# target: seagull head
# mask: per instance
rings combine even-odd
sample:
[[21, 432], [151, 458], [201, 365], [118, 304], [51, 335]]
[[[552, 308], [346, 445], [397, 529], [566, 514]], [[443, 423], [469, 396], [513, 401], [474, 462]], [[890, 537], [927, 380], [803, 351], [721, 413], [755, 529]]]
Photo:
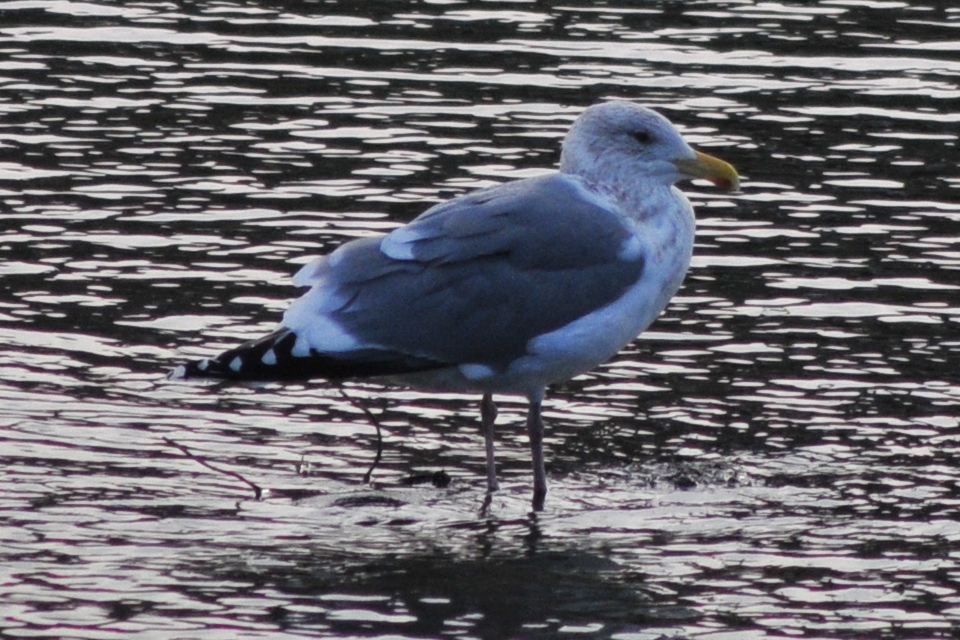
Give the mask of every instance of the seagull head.
[[705, 179], [726, 190], [735, 191], [739, 189], [739, 176], [731, 165], [710, 155], [693, 150], [683, 139], [676, 127], [659, 113], [630, 102], [612, 101], [591, 106], [575, 121], [564, 140], [561, 161], [561, 171], [582, 176], [592, 182], [609, 183], [621, 176], [633, 183], [637, 180], [646, 180], [651, 187], [658, 185], [668, 187], [678, 181], [686, 179]]

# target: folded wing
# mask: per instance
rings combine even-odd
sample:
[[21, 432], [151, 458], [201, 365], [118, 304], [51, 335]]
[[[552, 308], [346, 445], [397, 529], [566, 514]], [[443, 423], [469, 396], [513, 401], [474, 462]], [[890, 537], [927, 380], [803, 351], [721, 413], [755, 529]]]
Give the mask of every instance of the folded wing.
[[575, 177], [557, 174], [491, 188], [433, 207], [411, 223], [381, 238], [357, 240], [306, 266], [296, 275], [296, 284], [313, 287], [286, 312], [283, 325], [298, 337], [291, 349], [294, 356], [362, 361], [373, 370], [377, 361], [393, 373], [406, 362], [412, 370], [472, 363], [500, 370], [525, 354], [529, 340], [557, 329], [618, 299], [642, 274], [645, 256], [630, 224], [607, 199], [593, 193]]

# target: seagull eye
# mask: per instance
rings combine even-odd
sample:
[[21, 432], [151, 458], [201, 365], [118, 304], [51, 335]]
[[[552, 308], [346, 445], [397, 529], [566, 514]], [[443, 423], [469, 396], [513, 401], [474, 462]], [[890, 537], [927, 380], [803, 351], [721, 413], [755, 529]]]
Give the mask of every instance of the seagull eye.
[[650, 134], [646, 131], [641, 130], [631, 133], [632, 138], [642, 145], [646, 145], [652, 142], [652, 138]]

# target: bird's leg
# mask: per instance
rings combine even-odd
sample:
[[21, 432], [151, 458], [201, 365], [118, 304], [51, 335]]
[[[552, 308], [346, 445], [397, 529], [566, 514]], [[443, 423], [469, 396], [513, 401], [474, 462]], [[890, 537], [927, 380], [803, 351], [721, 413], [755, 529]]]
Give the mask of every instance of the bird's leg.
[[531, 398], [527, 421], [527, 427], [533, 463], [534, 481], [534, 490], [532, 504], [534, 512], [543, 510], [545, 498], [547, 491], [543, 444], [544, 426], [541, 413], [541, 398]]
[[494, 454], [494, 425], [497, 415], [497, 409], [490, 393], [484, 393], [480, 406], [481, 414], [481, 422], [483, 434], [485, 439], [486, 457], [487, 483], [488, 494], [499, 489], [496, 473]]

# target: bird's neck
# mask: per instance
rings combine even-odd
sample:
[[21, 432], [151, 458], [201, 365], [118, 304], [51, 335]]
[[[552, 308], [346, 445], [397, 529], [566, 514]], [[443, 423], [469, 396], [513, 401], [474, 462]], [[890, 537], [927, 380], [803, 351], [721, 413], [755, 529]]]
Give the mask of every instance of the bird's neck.
[[637, 222], [643, 223], [661, 212], [673, 210], [678, 197], [685, 197], [669, 183], [659, 180], [642, 180], [628, 167], [607, 166], [594, 168], [594, 170], [569, 172], [578, 176], [591, 191], [604, 198], [613, 200], [621, 211]]

